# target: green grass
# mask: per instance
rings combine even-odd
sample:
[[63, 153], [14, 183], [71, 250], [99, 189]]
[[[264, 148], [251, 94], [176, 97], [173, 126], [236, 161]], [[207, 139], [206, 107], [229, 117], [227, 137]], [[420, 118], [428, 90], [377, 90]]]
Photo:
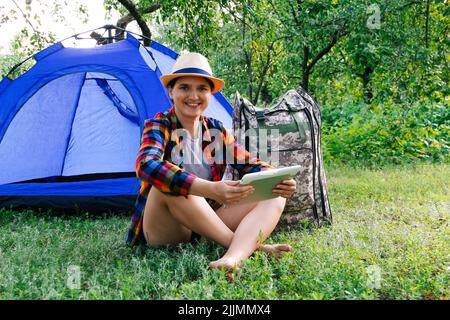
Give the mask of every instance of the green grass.
[[[222, 271], [207, 269], [208, 261], [218, 258], [224, 251], [221, 247], [205, 240], [198, 246], [186, 244], [170, 249], [163, 247], [130, 249], [122, 243], [130, 220], [128, 215], [58, 214], [49, 212], [0, 210], [0, 299], [450, 299], [450, 194], [449, 190], [450, 166], [442, 164], [384, 168], [380, 171], [349, 167], [330, 167], [327, 172], [329, 185], [328, 189], [334, 217], [333, 226], [318, 229], [298, 226], [276, 230], [268, 242], [288, 242], [294, 246], [294, 252], [277, 259], [257, 253], [244, 263], [234, 283], [228, 283]], [[69, 266], [78, 266], [81, 272], [79, 289], [68, 288], [68, 270]]]

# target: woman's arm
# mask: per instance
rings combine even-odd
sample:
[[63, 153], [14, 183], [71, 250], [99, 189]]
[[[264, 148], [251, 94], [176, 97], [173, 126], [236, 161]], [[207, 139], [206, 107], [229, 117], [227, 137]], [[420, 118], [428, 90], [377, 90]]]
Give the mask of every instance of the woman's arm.
[[[273, 169], [272, 166], [255, 157], [248, 151], [244, 148], [239, 145], [232, 134], [229, 134], [227, 130], [222, 126], [222, 131], [227, 152], [232, 152], [232, 158], [235, 162], [230, 165], [239, 171], [240, 177], [247, 173], [263, 171]], [[296, 181], [293, 179], [286, 179], [274, 187], [272, 191], [274, 195], [280, 196], [286, 198], [290, 198], [296, 189]]]
[[179, 167], [167, 161], [163, 160], [166, 146], [170, 138], [169, 130], [170, 122], [164, 119], [152, 119], [145, 122], [140, 148], [136, 162], [136, 172], [139, 179], [148, 183], [155, 187], [159, 190], [164, 193], [175, 195], [182, 195], [187, 196], [190, 188], [196, 176], [186, 172]]
[[252, 186], [247, 185], [245, 186], [239, 185], [239, 181], [218, 181], [214, 182], [202, 179], [197, 177], [191, 186], [190, 190], [190, 194], [212, 199], [224, 204], [231, 204], [237, 202], [242, 199], [248, 196], [254, 190]]
[[272, 193], [275, 195], [280, 196], [286, 198], [290, 198], [296, 190], [296, 183], [295, 179], [291, 178], [289, 179], [283, 180], [282, 182], [278, 184], [272, 189]]

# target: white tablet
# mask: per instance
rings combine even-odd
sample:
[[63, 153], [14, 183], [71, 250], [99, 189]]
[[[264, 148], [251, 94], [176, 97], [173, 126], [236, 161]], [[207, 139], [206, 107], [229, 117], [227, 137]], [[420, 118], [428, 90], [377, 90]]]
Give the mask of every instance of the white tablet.
[[245, 174], [239, 182], [244, 185], [250, 184], [255, 188], [254, 192], [247, 197], [238, 202], [237, 204], [249, 203], [278, 197], [272, 193], [272, 189], [283, 180], [287, 179], [288, 177], [292, 178], [299, 173], [301, 166], [297, 165], [298, 166], [293, 166], [280, 168], [258, 172], [253, 173]]

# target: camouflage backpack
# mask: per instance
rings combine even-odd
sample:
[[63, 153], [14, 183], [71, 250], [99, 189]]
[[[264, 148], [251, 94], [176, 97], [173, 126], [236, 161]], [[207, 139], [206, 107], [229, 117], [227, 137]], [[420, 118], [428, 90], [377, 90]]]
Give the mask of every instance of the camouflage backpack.
[[[326, 223], [331, 223], [332, 217], [326, 189], [326, 179], [321, 151], [320, 132], [321, 127], [320, 110], [317, 103], [301, 88], [297, 91], [290, 90], [269, 108], [257, 109], [247, 100], [236, 93], [235, 106], [232, 117], [233, 121], [233, 128], [237, 141], [263, 160], [270, 163], [276, 167], [283, 167], [295, 165], [302, 165], [302, 170], [296, 177], [297, 191], [287, 202], [282, 218], [286, 223], [296, 223], [306, 219], [320, 226]], [[233, 179], [239, 179], [237, 172], [233, 172]]]

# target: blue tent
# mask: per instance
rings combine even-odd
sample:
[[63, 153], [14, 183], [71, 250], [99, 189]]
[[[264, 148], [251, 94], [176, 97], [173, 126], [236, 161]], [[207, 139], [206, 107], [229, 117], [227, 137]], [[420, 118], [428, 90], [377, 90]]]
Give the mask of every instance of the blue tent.
[[[157, 112], [167, 110], [171, 104], [166, 90], [159, 81], [160, 75], [170, 72], [177, 56], [175, 52], [154, 41], [147, 49], [132, 34], [127, 34], [126, 39], [118, 42], [92, 48], [66, 48], [59, 42], [35, 54], [36, 65], [15, 80], [4, 78], [0, 83], [0, 207], [21, 206], [51, 208], [84, 208], [88, 210], [123, 209], [131, 208], [138, 194], [139, 182], [135, 175], [134, 166], [139, 147], [144, 120], [153, 117]], [[204, 115], [220, 119], [227, 128], [231, 128], [231, 106], [221, 94], [216, 93]]]

